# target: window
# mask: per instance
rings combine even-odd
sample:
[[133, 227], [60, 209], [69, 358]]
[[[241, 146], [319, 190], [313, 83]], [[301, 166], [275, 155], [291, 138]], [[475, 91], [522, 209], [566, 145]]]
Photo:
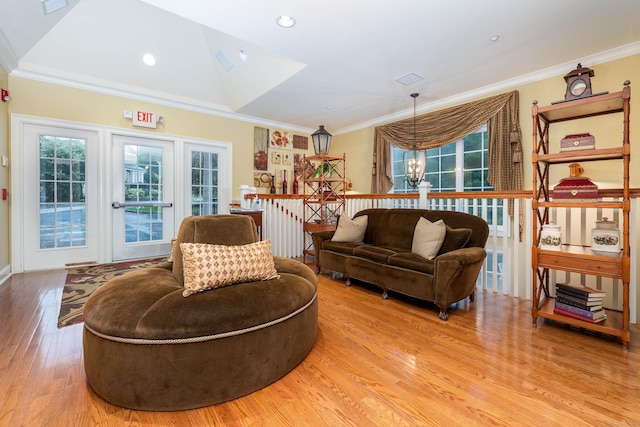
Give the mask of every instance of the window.
[[[424, 180], [431, 184], [430, 192], [475, 192], [494, 191], [487, 181], [488, 173], [488, 136], [485, 124], [481, 128], [459, 140], [438, 148], [426, 150], [427, 162], [427, 168]], [[406, 193], [415, 191], [405, 180], [402, 161], [404, 149], [392, 146], [393, 178], [394, 184], [393, 193]], [[503, 223], [503, 199], [497, 199], [497, 223], [500, 227]], [[487, 221], [491, 226], [493, 222], [493, 207], [490, 203], [487, 208]], [[468, 213], [473, 213], [471, 206]], [[483, 202], [478, 200], [479, 205]]]
[[191, 214], [195, 216], [201, 215], [214, 214], [218, 214], [218, 154], [212, 152], [192, 151], [191, 156], [191, 195]]
[[[485, 125], [477, 131], [466, 136], [462, 139], [438, 148], [426, 150], [427, 162], [427, 168], [424, 179], [431, 184], [431, 192], [493, 191], [487, 180], [488, 172], [488, 137]], [[405, 193], [414, 191], [405, 179], [403, 170], [402, 157], [405, 150], [397, 147], [392, 147], [392, 152], [394, 193]]]

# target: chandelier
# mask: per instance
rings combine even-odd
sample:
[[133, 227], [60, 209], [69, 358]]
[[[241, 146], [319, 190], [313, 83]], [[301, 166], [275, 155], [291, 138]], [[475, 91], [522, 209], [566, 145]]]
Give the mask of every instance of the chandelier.
[[412, 151], [405, 150], [403, 154], [403, 168], [406, 182], [411, 186], [413, 190], [416, 190], [423, 178], [426, 167], [426, 160], [424, 150], [417, 151], [416, 119], [416, 98], [420, 95], [417, 93], [413, 93], [410, 95], [413, 99], [414, 103], [413, 130], [413, 138]]

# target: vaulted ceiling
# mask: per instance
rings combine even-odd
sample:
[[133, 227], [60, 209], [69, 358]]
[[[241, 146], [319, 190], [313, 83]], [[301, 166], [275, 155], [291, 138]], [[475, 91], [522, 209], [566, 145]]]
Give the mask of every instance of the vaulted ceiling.
[[[0, 0], [0, 63], [10, 74], [201, 111], [280, 124], [293, 129], [312, 131], [321, 123], [334, 134], [408, 115], [414, 106], [410, 94], [419, 91], [419, 111], [457, 99], [571, 71], [580, 61], [584, 66], [640, 52], [640, 0], [539, 0], [531, 2], [507, 0], [351, 0], [298, 1], [290, 0], [69, 0], [68, 6], [45, 16], [40, 0]], [[293, 16], [297, 24], [291, 28], [278, 27], [275, 19], [281, 15]], [[423, 78], [407, 86], [396, 80], [412, 72]], [[157, 58], [154, 67], [143, 64], [142, 56], [150, 52]]]

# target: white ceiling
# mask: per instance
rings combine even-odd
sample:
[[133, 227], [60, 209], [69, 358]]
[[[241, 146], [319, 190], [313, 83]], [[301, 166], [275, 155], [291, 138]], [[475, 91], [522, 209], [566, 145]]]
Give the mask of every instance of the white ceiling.
[[[282, 125], [295, 130], [312, 132], [320, 123], [335, 134], [409, 115], [414, 105], [410, 93], [419, 91], [418, 111], [431, 109], [474, 95], [504, 89], [544, 77], [566, 74], [580, 62], [588, 68], [607, 60], [640, 52], [640, 0], [541, 0], [531, 1], [497, 0], [316, 0], [70, 0], [70, 6], [45, 17], [39, 0], [0, 0], [0, 62], [11, 74], [190, 109]], [[274, 21], [280, 15], [294, 16], [298, 24], [289, 30], [278, 27]], [[394, 80], [411, 72], [425, 79], [406, 87]], [[234, 66], [226, 72], [215, 56], [221, 49]], [[148, 52], [155, 54], [158, 63], [151, 68], [142, 63], [142, 55]], [[248, 55], [246, 63], [238, 57], [239, 49]], [[488, 41], [493, 34], [501, 36], [497, 42]]]

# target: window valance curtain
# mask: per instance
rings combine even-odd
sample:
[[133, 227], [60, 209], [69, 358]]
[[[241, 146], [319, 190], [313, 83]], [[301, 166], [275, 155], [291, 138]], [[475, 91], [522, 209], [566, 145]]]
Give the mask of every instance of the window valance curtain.
[[[416, 116], [416, 131], [417, 149], [424, 150], [439, 147], [458, 140], [480, 128], [483, 124], [487, 123], [489, 143], [489, 183], [496, 191], [523, 189], [523, 166], [521, 160], [521, 142], [519, 120], [519, 91], [513, 91], [442, 110]], [[414, 132], [414, 119], [412, 117], [375, 128], [374, 154], [372, 174], [372, 193], [387, 193], [392, 187], [391, 144], [406, 149], [413, 148]]]

